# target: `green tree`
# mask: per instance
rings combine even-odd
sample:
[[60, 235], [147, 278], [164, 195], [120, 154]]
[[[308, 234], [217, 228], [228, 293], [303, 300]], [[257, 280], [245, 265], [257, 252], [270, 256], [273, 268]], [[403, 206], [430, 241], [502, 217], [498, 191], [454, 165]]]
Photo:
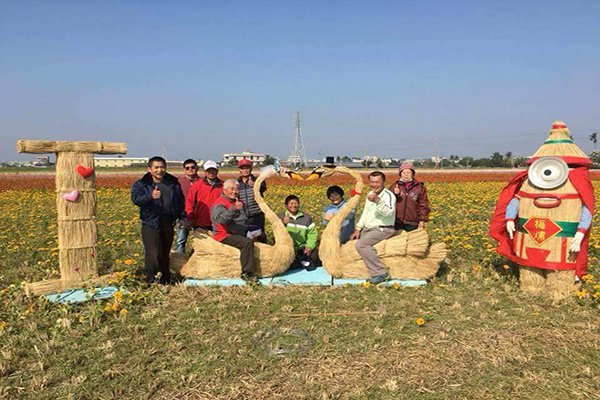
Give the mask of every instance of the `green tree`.
[[262, 165], [266, 166], [267, 165], [273, 165], [276, 161], [277, 160], [273, 157], [269, 155], [266, 155], [266, 156], [262, 164]]
[[490, 165], [488, 166], [495, 167], [502, 167], [506, 166], [504, 158], [500, 152], [494, 152], [490, 158]]
[[596, 150], [597, 138], [598, 140], [597, 134], [598, 136], [597, 132], [595, 132], [589, 135], [590, 142], [591, 140], [594, 145], [594, 151]]
[[474, 158], [469, 156], [464, 156], [466, 157], [462, 157], [458, 162], [458, 166], [459, 165], [466, 167], [471, 167], [474, 161]]

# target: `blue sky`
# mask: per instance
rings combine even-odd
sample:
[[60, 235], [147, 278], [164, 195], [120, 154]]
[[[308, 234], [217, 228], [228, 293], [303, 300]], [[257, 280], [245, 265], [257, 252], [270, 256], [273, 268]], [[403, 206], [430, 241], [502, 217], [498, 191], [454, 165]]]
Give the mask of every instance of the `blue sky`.
[[553, 120], [565, 119], [579, 145], [588, 152], [593, 148], [587, 135], [600, 130], [600, 2], [596, 1], [373, 1], [214, 1], [0, 1], [0, 159], [31, 159], [32, 155], [17, 155], [15, 148], [16, 139], [95, 140], [128, 142], [130, 156], [159, 155], [164, 144], [172, 160], [190, 157], [219, 159], [222, 153], [249, 149], [285, 157], [291, 152], [294, 112], [301, 111], [307, 156], [375, 154], [397, 158], [425, 157], [433, 154], [487, 156], [497, 151], [529, 156], [542, 143]]

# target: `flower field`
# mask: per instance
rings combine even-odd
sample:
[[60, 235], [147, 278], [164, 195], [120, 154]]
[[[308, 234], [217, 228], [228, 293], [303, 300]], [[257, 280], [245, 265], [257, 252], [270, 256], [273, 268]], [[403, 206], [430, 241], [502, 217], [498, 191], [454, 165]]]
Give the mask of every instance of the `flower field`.
[[[138, 210], [130, 202], [129, 189], [134, 177], [124, 176], [98, 177], [99, 264], [101, 273], [120, 272], [116, 284], [122, 288], [112, 300], [75, 306], [55, 306], [41, 299], [27, 299], [20, 288], [21, 282], [30, 282], [59, 277], [58, 264], [55, 199], [52, 176], [33, 176], [28, 178], [0, 175], [0, 351], [0, 397], [26, 393], [30, 390], [42, 392], [48, 387], [54, 387], [54, 394], [65, 394], [78, 385], [71, 382], [66, 392], [61, 391], [59, 382], [71, 374], [66, 371], [55, 371], [37, 381], [33, 357], [26, 354], [29, 341], [41, 335], [45, 338], [42, 342], [68, 335], [81, 339], [91, 331], [106, 329], [102, 341], [119, 340], [108, 332], [112, 329], [120, 332], [128, 326], [135, 330], [152, 316], [152, 309], [169, 303], [167, 299], [168, 288], [144, 287], [134, 275], [143, 262]], [[432, 211], [427, 229], [433, 242], [445, 242], [449, 250], [448, 263], [442, 275], [434, 280], [435, 296], [451, 296], [467, 281], [471, 282], [473, 291], [478, 284], [493, 293], [499, 292], [514, 293], [518, 291], [514, 276], [516, 269], [494, 252], [495, 244], [487, 234], [488, 223], [500, 191], [509, 177], [483, 174], [472, 176], [470, 181], [455, 176], [420, 176], [427, 184]], [[282, 211], [284, 197], [292, 193], [300, 196], [302, 209], [319, 222], [326, 202], [325, 191], [329, 184], [340, 184], [348, 194], [352, 186], [351, 180], [333, 177], [310, 183], [279, 179], [269, 180], [265, 198], [274, 211]], [[596, 209], [590, 245], [590, 272], [579, 289], [574, 292], [568, 306], [590, 311], [600, 305], [600, 284], [598, 262], [600, 258], [600, 228]], [[435, 326], [438, 311], [416, 301], [418, 312], [406, 315], [407, 324], [404, 328], [412, 335], [419, 335]], [[246, 289], [234, 289], [221, 295], [221, 289], [201, 289], [195, 294], [179, 293], [180, 297], [203, 304], [209, 309], [225, 299], [235, 303]], [[364, 295], [371, 292], [384, 303], [391, 302], [392, 292], [402, 293], [404, 289], [396, 287], [387, 289], [367, 288], [353, 288], [348, 291], [356, 294], [354, 309], [366, 310], [371, 302]], [[303, 304], [310, 309], [316, 305], [306, 304], [306, 298], [290, 289], [291, 298], [303, 298], [295, 305], [287, 300], [277, 304], [276, 310], [293, 311]], [[206, 397], [226, 397], [237, 394], [225, 380], [219, 383], [222, 392], [205, 392]], [[358, 393], [380, 393], [393, 390], [395, 385], [403, 386], [400, 381], [386, 381], [377, 388]], [[124, 380], [125, 372], [116, 368], [105, 379]], [[322, 289], [297, 289], [318, 299]], [[205, 326], [195, 328], [209, 335], [207, 340], [216, 340], [207, 333], [211, 322]], [[258, 293], [268, 306], [271, 295]], [[596, 196], [600, 195], [600, 181], [595, 181]], [[37, 350], [48, 354], [45, 362], [51, 362], [50, 350]], [[327, 334], [323, 341], [328, 344], [332, 334]], [[209, 365], [218, 364], [218, 359], [208, 360]], [[259, 324], [255, 317], [246, 324]], [[80, 382], [83, 388], [93, 380], [88, 375], [89, 383]], [[385, 329], [379, 325], [367, 329]], [[42, 372], [49, 366], [45, 364], [40, 366]], [[251, 340], [242, 336], [235, 340]], [[166, 392], [156, 389], [167, 398]], [[21, 367], [26, 371], [19, 376]], [[457, 307], [449, 303], [446, 308]], [[338, 328], [346, 332], [343, 324]]]

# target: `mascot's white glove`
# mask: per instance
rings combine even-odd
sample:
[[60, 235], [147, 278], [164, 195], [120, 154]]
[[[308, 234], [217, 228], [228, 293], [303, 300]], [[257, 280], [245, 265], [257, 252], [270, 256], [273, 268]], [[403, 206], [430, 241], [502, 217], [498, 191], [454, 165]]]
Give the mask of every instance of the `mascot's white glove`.
[[582, 241], [584, 237], [584, 233], [579, 231], [577, 232], [576, 232], [574, 237], [569, 248], [570, 252], [579, 252], [580, 250]]
[[508, 220], [506, 223], [506, 229], [509, 235], [510, 239], [514, 239], [513, 238], [515, 230], [515, 224], [514, 220]]

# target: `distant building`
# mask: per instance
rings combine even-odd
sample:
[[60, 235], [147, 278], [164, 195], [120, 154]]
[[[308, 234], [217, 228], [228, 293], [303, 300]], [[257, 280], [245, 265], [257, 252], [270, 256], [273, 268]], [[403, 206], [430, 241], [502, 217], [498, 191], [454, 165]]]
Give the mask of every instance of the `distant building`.
[[263, 164], [265, 160], [268, 155], [267, 154], [257, 153], [247, 150], [242, 151], [244, 152], [238, 153], [229, 153], [223, 154], [221, 165], [226, 165], [232, 162], [232, 160], [238, 161], [245, 158], [252, 161], [253, 165]]
[[31, 165], [37, 167], [46, 167], [50, 165], [50, 157], [48, 156], [38, 156], [35, 161], [32, 162]]
[[149, 159], [148, 157], [94, 157], [94, 163], [95, 167], [104, 168], [113, 167], [117, 168], [130, 167], [145, 167]]

